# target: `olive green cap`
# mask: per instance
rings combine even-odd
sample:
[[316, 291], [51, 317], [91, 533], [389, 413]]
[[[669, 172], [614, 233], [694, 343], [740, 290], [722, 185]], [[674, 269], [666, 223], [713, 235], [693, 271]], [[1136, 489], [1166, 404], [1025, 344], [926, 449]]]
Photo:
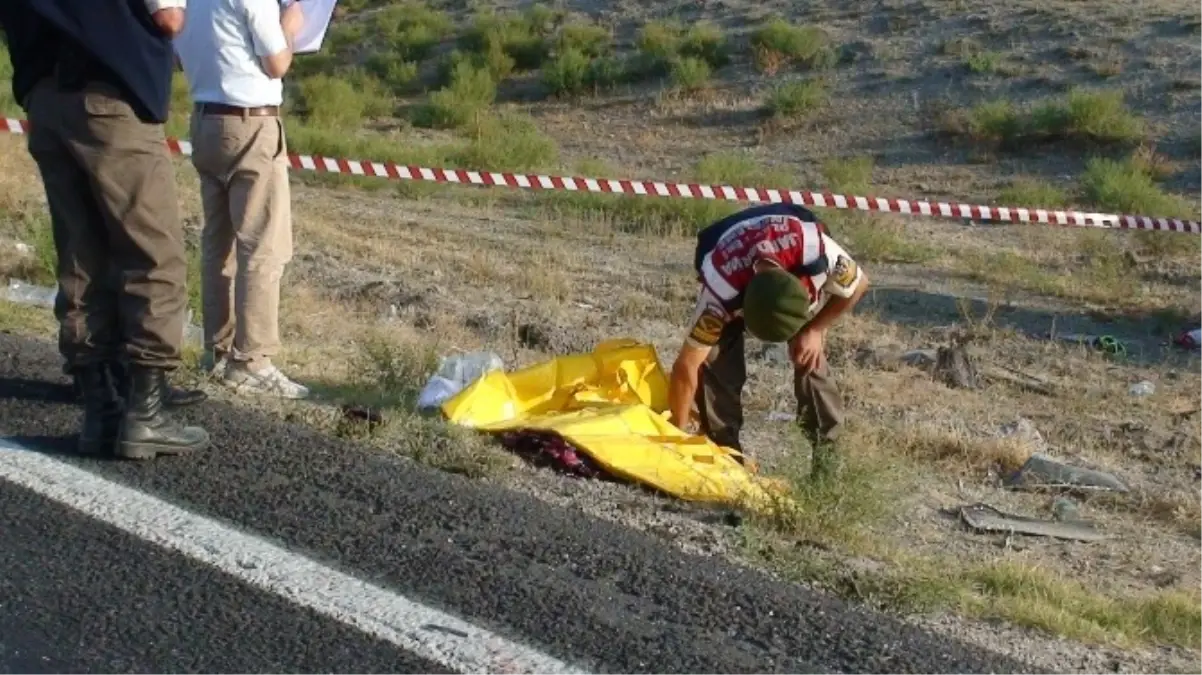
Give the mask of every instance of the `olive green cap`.
[[755, 274], [744, 292], [743, 313], [747, 330], [755, 337], [766, 342], [785, 342], [794, 336], [808, 320], [811, 302], [810, 295], [799, 278], [784, 269], [776, 268]]

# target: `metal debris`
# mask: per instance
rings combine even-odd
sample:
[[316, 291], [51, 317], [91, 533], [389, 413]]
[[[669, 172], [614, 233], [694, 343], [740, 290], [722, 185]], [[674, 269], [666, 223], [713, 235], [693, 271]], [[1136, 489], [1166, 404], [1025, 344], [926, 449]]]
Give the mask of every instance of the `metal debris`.
[[1082, 541], [1097, 541], [1109, 538], [1091, 523], [1078, 520], [1062, 522], [1033, 518], [1005, 513], [983, 502], [960, 507], [959, 512], [961, 519], [970, 527], [977, 531], [1052, 537], [1059, 539]]
[[1125, 493], [1129, 492], [1128, 486], [1110, 473], [1074, 466], [1061, 462], [1041, 453], [1034, 453], [1024, 465], [1007, 479], [1006, 486], [1013, 488], [1070, 488], [1092, 490], [1104, 490]]

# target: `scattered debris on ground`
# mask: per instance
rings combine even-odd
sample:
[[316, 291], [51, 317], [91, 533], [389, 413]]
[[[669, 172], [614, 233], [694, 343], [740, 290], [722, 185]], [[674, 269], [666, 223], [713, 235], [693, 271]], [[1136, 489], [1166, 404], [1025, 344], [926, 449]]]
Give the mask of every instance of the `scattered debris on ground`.
[[961, 507], [959, 513], [962, 520], [972, 528], [979, 531], [1012, 534], [1023, 534], [1081, 541], [1097, 541], [1107, 538], [1105, 534], [1097, 530], [1094, 524], [1078, 520], [1061, 521], [1040, 519], [1006, 513], [984, 503], [978, 503]]

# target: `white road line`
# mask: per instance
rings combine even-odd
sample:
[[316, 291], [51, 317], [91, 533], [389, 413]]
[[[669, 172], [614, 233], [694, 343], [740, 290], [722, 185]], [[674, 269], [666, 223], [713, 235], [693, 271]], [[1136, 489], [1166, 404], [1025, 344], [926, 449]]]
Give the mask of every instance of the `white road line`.
[[584, 673], [552, 657], [383, 588], [362, 581], [259, 538], [55, 459], [0, 437], [0, 478], [27, 488], [152, 543], [214, 567], [230, 575], [389, 642], [406, 651], [462, 673]]

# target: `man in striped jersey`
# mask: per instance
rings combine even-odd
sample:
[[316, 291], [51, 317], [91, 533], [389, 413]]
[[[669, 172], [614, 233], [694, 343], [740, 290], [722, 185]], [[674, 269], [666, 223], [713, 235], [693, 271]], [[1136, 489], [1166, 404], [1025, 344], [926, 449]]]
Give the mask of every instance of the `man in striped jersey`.
[[834, 445], [844, 418], [843, 399], [825, 358], [825, 337], [833, 322], [857, 303], [869, 285], [865, 273], [809, 210], [793, 204], [771, 204], [748, 208], [715, 223], [700, 233], [694, 263], [701, 283], [689, 333], [672, 368], [669, 397], [673, 423], [684, 427], [696, 402], [701, 431], [716, 443], [742, 451], [739, 433], [743, 424], [742, 391], [746, 378], [744, 332], [766, 342], [787, 342], [795, 373], [798, 421], [813, 449], [812, 478], [820, 479], [836, 475], [840, 462]]

